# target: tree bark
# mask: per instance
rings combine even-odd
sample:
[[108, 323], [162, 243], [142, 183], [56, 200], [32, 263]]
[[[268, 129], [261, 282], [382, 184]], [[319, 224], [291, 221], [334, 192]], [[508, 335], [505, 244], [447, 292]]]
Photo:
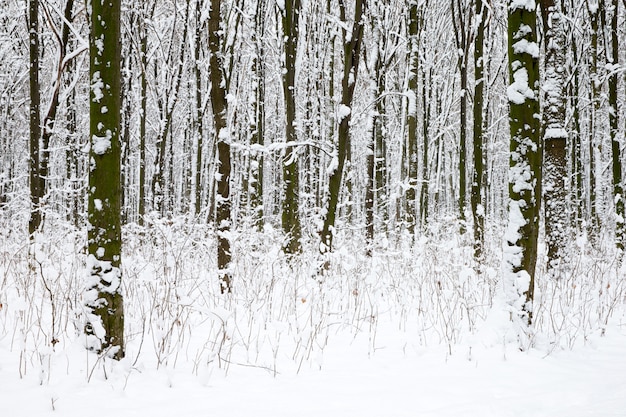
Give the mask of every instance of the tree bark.
[[[366, 6], [366, 0], [355, 0], [355, 14], [351, 34], [348, 38], [346, 28], [342, 29], [344, 34], [344, 70], [342, 82], [342, 97], [339, 110], [338, 144], [335, 165], [330, 175], [328, 186], [328, 201], [322, 230], [320, 234], [321, 239], [320, 252], [323, 254], [332, 250], [337, 205], [340, 192], [340, 186], [350, 138], [350, 123], [352, 112], [351, 106], [357, 79], [363, 34], [363, 10]], [[342, 16], [345, 16], [345, 5], [344, 0], [339, 0]]]
[[140, 54], [141, 70], [140, 81], [141, 85], [140, 96], [139, 143], [139, 182], [138, 186], [139, 190], [138, 203], [138, 224], [144, 226], [146, 196], [145, 195], [145, 178], [146, 156], [146, 134], [147, 112], [147, 90], [148, 42], [148, 37], [146, 25], [146, 21], [153, 16], [156, 2], [152, 4], [152, 12], [148, 15], [146, 4], [142, 4], [141, 15], [138, 20], [139, 24], [138, 30], [140, 35]]
[[600, 220], [597, 207], [597, 186], [596, 182], [597, 178], [596, 159], [599, 145], [598, 140], [597, 128], [600, 103], [599, 97], [601, 84], [598, 74], [598, 32], [599, 26], [598, 19], [602, 4], [602, 0], [587, 0], [586, 3], [590, 20], [591, 34], [589, 53], [589, 57], [590, 61], [589, 65], [591, 89], [591, 109], [588, 144], [589, 150], [589, 202], [589, 214], [590, 218], [589, 233], [592, 242], [595, 242], [599, 232], [600, 224]]
[[118, 359], [124, 357], [124, 317], [120, 267], [122, 243], [120, 214], [121, 210], [120, 193], [120, 117], [121, 113], [120, 68], [120, 22], [121, 0], [111, 0], [106, 4], [89, 0], [88, 7], [91, 28], [90, 37], [90, 159], [88, 217], [89, 222], [88, 237], [88, 257], [87, 266], [89, 277], [85, 299], [89, 311], [87, 329], [89, 347]]
[[545, 101], [543, 114], [544, 166], [545, 173], [543, 177], [544, 184], [545, 214], [544, 220], [548, 259], [548, 269], [555, 269], [564, 258], [569, 232], [569, 219], [567, 207], [567, 196], [565, 180], [567, 176], [568, 161], [567, 154], [567, 143], [568, 135], [566, 129], [565, 66], [564, 68], [566, 46], [563, 25], [565, 23], [560, 9], [553, 0], [541, 0], [541, 9], [544, 29], [545, 65], [544, 87], [545, 95]]
[[534, 285], [541, 201], [542, 149], [540, 140], [539, 59], [539, 48], [537, 43], [536, 12], [536, 3], [532, 0], [523, 5], [513, 0], [509, 0], [508, 19], [509, 85], [507, 89], [509, 105], [510, 143], [509, 193], [509, 217], [506, 238], [505, 261], [508, 265], [510, 272], [506, 286], [512, 294], [510, 301], [513, 309], [527, 319], [529, 325], [532, 319], [532, 304], [534, 297]]
[[419, 61], [419, 51], [420, 13], [418, 2], [411, 2], [409, 8], [409, 23], [408, 27], [409, 35], [409, 68], [408, 91], [407, 122], [408, 137], [407, 150], [408, 182], [405, 195], [407, 208], [405, 218], [407, 229], [412, 238], [415, 236], [415, 229], [417, 213], [416, 208], [416, 191], [418, 183], [418, 164], [417, 145], [418, 123], [417, 107], [418, 85]]
[[41, 134], [40, 111], [39, 57], [39, 0], [30, 0], [28, 5], [29, 9], [29, 16], [28, 14], [30, 64], [29, 71], [30, 105], [29, 111], [30, 117], [30, 130], [29, 149], [30, 153], [29, 164], [29, 176], [31, 205], [30, 209], [29, 228], [29, 234], [32, 238], [35, 232], [39, 230], [42, 222], [42, 212], [40, 204], [43, 196], [42, 194], [40, 176], [40, 142]]
[[213, 113], [215, 138], [218, 156], [216, 181], [217, 195], [215, 206], [215, 219], [218, 243], [217, 248], [217, 257], [218, 275], [221, 293], [231, 293], [231, 273], [229, 268], [231, 261], [231, 247], [229, 238], [231, 226], [231, 206], [230, 185], [231, 167], [230, 144], [231, 139], [227, 124], [227, 119], [226, 78], [222, 52], [221, 48], [223, 36], [221, 20], [221, 0], [211, 0], [208, 23], [210, 59], [209, 63], [211, 90], [211, 102]]
[[467, 93], [467, 83], [468, 77], [467, 68], [470, 40], [468, 34], [469, 27], [471, 26], [471, 15], [466, 12], [465, 4], [460, 0], [451, 0], [452, 19], [455, 35], [455, 39], [458, 53], [457, 66], [459, 71], [461, 95], [460, 98], [460, 104], [459, 145], [459, 198], [458, 203], [460, 226], [460, 234], [466, 233], [466, 225], [467, 185]]
[[283, 164], [283, 187], [284, 197], [282, 207], [282, 226], [286, 239], [283, 249], [286, 254], [296, 254], [301, 252], [301, 227], [299, 215], [299, 175], [297, 149], [292, 145], [297, 142], [296, 123], [295, 80], [299, 16], [301, 7], [300, 0], [286, 0], [281, 11], [284, 43], [284, 70], [282, 80], [286, 114], [286, 122], [285, 126], [286, 142]]
[[254, 222], [258, 231], [262, 231], [264, 227], [263, 187], [264, 175], [264, 153], [262, 149], [254, 149], [254, 147], [263, 148], [265, 140], [265, 52], [264, 41], [266, 4], [264, 0], [259, 0], [257, 4], [257, 9], [254, 38], [255, 44], [255, 53], [253, 66], [254, 78], [254, 89], [253, 120], [252, 133], [250, 141], [252, 147], [251, 154], [250, 174], [251, 190], [250, 204]]
[[473, 130], [473, 174], [471, 192], [471, 202], [473, 221], [474, 257], [480, 266], [483, 257], [484, 243], [485, 204], [483, 184], [484, 170], [484, 155], [483, 151], [484, 139], [484, 88], [485, 84], [484, 61], [484, 38], [487, 15], [487, 9], [482, 0], [475, 0], [476, 27], [474, 42], [474, 79]]
[[612, 158], [612, 170], [613, 196], [615, 215], [615, 242], [617, 249], [623, 252], [625, 235], [624, 224], [625, 207], [623, 191], [622, 174], [622, 167], [620, 143], [624, 139], [619, 137], [619, 128], [618, 123], [619, 119], [618, 106], [618, 85], [619, 53], [618, 30], [618, 18], [619, 4], [618, 0], [611, 0], [611, 6], [612, 12], [610, 24], [611, 62], [612, 66], [609, 72], [609, 79], [608, 83], [609, 91], [608, 101], [609, 107], [609, 125], [611, 142]]
[[195, 79], [195, 113], [196, 143], [195, 145], [196, 151], [194, 191], [194, 214], [199, 217], [202, 207], [202, 190], [203, 154], [204, 132], [203, 117], [204, 113], [202, 99], [202, 82], [200, 57], [202, 33], [202, 27], [201, 17], [203, 0], [196, 0], [195, 20], [194, 53], [194, 63], [193, 67]]

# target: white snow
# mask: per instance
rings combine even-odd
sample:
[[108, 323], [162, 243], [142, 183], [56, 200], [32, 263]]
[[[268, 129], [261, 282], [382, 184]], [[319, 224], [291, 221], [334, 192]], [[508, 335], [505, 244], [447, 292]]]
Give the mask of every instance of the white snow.
[[102, 55], [104, 51], [104, 35], [101, 35], [101, 37], [97, 39], [94, 40], [94, 43], [98, 51], [98, 55]]
[[408, 100], [408, 106], [407, 111], [409, 116], [416, 116], [417, 112], [417, 98], [415, 92], [411, 90], [408, 90], [404, 93]]
[[[420, 237], [413, 248], [400, 249], [392, 239], [381, 239], [371, 260], [346, 241], [341, 227], [333, 231], [337, 250], [327, 255], [332, 264], [324, 276], [317, 275], [318, 259], [305, 256], [290, 267], [280, 252], [282, 233], [269, 224], [264, 234], [232, 229], [229, 235], [234, 252], [232, 297], [219, 295], [216, 265], [209, 256], [213, 230], [178, 219], [159, 223], [147, 216], [153, 227], [140, 230], [130, 224], [125, 231], [124, 261], [121, 270], [92, 256], [84, 256], [75, 234], [51, 233], [36, 254], [41, 267], [34, 282], [29, 280], [28, 248], [6, 241], [0, 248], [0, 404], [3, 414], [18, 417], [107, 415], [128, 416], [251, 416], [466, 417], [623, 416], [626, 409], [626, 312], [624, 305], [624, 273], [608, 258], [600, 262], [586, 255], [585, 242], [580, 241], [582, 255], [576, 261], [582, 271], [557, 281], [539, 274], [534, 325], [523, 341], [509, 317], [520, 307], [507, 305], [503, 278], [490, 259], [479, 276], [468, 262], [473, 248], [460, 246], [457, 240], [438, 240], [438, 235]], [[103, 280], [106, 288], [125, 288], [126, 358], [118, 362], [85, 350], [106, 336], [101, 321], [83, 308], [83, 301], [97, 302], [97, 291], [84, 291]], [[87, 319], [92, 323], [95, 335], [85, 338], [81, 329]], [[518, 226], [524, 221], [514, 209], [509, 222]], [[96, 268], [106, 271], [102, 277], [84, 272]], [[516, 287], [527, 285], [524, 276], [517, 276]]]
[[544, 139], [564, 138], [568, 138], [567, 130], [563, 128], [546, 128], [544, 134]]
[[73, 345], [63, 354], [52, 351], [42, 355], [43, 365], [52, 364], [40, 375], [33, 366], [21, 380], [17, 375], [18, 363], [7, 349], [0, 350], [0, 364], [3, 374], [0, 384], [5, 412], [16, 417], [107, 415], [168, 417], [172, 416], [227, 415], [232, 417], [351, 416], [373, 417], [390, 416], [458, 417], [547, 416], [587, 417], [592, 416], [621, 416], [626, 407], [626, 362], [623, 358], [626, 334], [617, 332], [603, 338], [592, 337], [588, 345], [572, 352], [556, 352], [549, 356], [540, 351], [520, 352], [505, 346], [490, 348], [459, 349], [451, 357], [436, 349], [416, 349], [412, 347], [386, 346], [369, 359], [362, 338], [334, 343], [324, 354], [322, 368], [307, 365], [297, 374], [293, 371], [277, 374], [258, 368], [232, 364], [228, 370], [212, 370], [203, 362], [196, 369], [168, 366], [156, 369], [152, 363], [130, 357], [118, 363], [96, 359], [96, 355], [84, 352], [81, 346]]
[[102, 90], [104, 88], [104, 84], [103, 82], [99, 71], [95, 71], [93, 74], [91, 84], [91, 89], [93, 93], [94, 99], [93, 97], [94, 102], [98, 102], [99, 104], [100, 100], [104, 97]]
[[337, 115], [337, 119], [340, 124], [342, 120], [347, 117], [351, 114], [351, 108], [345, 105], [345, 104], [341, 104], [338, 106]]
[[99, 155], [103, 155], [105, 153], [110, 149], [111, 145], [112, 133], [110, 130], [106, 130], [106, 131], [104, 136], [92, 135], [92, 148], [94, 152]]
[[514, 80], [512, 84], [507, 87], [507, 93], [508, 99], [511, 103], [518, 104], [523, 104], [526, 99], [535, 99], [535, 94], [533, 90], [529, 87], [528, 82], [529, 79], [527, 70], [524, 68], [517, 68], [513, 74]]
[[519, 41], [515, 42], [512, 46], [515, 54], [521, 54], [525, 53], [530, 55], [534, 58], [539, 58], [539, 45], [535, 42], [530, 42], [525, 39], [520, 39]]
[[535, 0], [509, 0], [509, 4], [508, 6], [509, 10], [514, 10], [523, 8], [529, 11], [532, 11], [536, 9], [537, 5]]

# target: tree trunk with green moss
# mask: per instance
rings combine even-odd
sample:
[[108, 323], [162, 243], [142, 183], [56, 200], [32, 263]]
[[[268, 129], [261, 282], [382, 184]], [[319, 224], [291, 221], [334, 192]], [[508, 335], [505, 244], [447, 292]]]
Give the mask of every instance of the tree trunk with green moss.
[[88, 347], [118, 359], [124, 357], [124, 317], [120, 267], [122, 242], [121, 236], [120, 143], [120, 18], [121, 0], [111, 0], [105, 4], [98, 1], [88, 1], [88, 10], [90, 21], [90, 158], [88, 216], [89, 225], [88, 236], [88, 255], [87, 266], [89, 278], [85, 300], [88, 311], [86, 330], [88, 335]]
[[509, 192], [509, 217], [506, 235], [507, 245], [504, 256], [509, 271], [505, 285], [513, 311], [526, 319], [529, 324], [532, 319], [532, 304], [534, 297], [534, 284], [540, 214], [542, 162], [542, 148], [540, 138], [539, 61], [539, 47], [537, 41], [536, 1], [530, 0], [522, 4], [514, 0], [508, 2], [508, 30], [509, 84], [507, 91], [509, 105], [510, 145]]

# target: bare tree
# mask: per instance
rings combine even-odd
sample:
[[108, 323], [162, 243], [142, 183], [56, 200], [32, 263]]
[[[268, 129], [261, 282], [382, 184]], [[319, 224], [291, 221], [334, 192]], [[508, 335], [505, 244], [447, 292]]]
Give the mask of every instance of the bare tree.
[[322, 253], [332, 250], [332, 245], [338, 200], [339, 199], [341, 179], [350, 141], [350, 122], [352, 114], [352, 101], [357, 80], [363, 36], [363, 11], [366, 6], [366, 0], [355, 0], [354, 7], [354, 17], [351, 31], [349, 35], [346, 23], [346, 5], [344, 0], [339, 0], [341, 19], [344, 24], [342, 28], [344, 44], [344, 69], [342, 83], [342, 96], [338, 112], [339, 125], [338, 130], [338, 144], [335, 159], [329, 180], [328, 189], [328, 201], [323, 226], [320, 233], [321, 241], [320, 249]]
[[510, 301], [519, 313], [525, 316], [529, 324], [532, 319], [532, 304], [534, 297], [534, 281], [537, 256], [541, 195], [542, 149], [540, 138], [539, 62], [539, 47], [537, 41], [537, 27], [536, 4], [534, 0], [521, 3], [514, 0], [508, 0], [509, 84], [507, 91], [509, 107], [510, 141], [509, 196], [509, 217], [506, 238], [505, 261], [510, 269], [511, 276], [505, 284], [512, 293]]
[[88, 257], [87, 266], [89, 277], [85, 301], [89, 310], [86, 329], [90, 340], [89, 347], [118, 359], [124, 358], [124, 316], [120, 266], [122, 253], [120, 182], [120, 131], [121, 99], [120, 95], [121, 69], [120, 22], [121, 0], [111, 0], [107, 4], [97, 1], [88, 1], [88, 12], [90, 19], [90, 158], [88, 218], [90, 226], [88, 230]]
[[227, 123], [227, 85], [222, 47], [224, 35], [221, 14], [221, 0], [211, 0], [211, 7], [209, 13], [208, 27], [209, 33], [210, 66], [211, 102], [213, 112], [214, 132], [217, 144], [217, 152], [218, 164], [216, 177], [217, 185], [216, 214], [215, 220], [218, 244], [217, 249], [217, 257], [218, 273], [221, 293], [231, 292], [231, 273], [229, 269], [231, 261], [231, 246], [229, 236], [231, 225], [231, 209], [230, 186], [231, 165], [230, 144], [230, 135]]
[[567, 194], [565, 184], [568, 166], [567, 149], [567, 141], [568, 135], [565, 127], [566, 111], [565, 82], [565, 51], [564, 20], [560, 9], [553, 0], [541, 0], [541, 9], [545, 36], [544, 43], [546, 53], [544, 83], [545, 98], [543, 115], [544, 165], [544, 186], [545, 228], [549, 267], [556, 267], [562, 260], [568, 237], [569, 219], [567, 207]]
[[284, 57], [284, 68], [282, 80], [286, 119], [285, 129], [286, 139], [283, 167], [284, 195], [282, 207], [282, 227], [287, 239], [282, 249], [289, 254], [301, 253], [301, 229], [299, 213], [299, 176], [297, 150], [293, 145], [297, 142], [296, 123], [296, 103], [295, 92], [296, 58], [298, 43], [299, 20], [301, 5], [300, 0], [287, 0], [280, 11], [282, 18]]

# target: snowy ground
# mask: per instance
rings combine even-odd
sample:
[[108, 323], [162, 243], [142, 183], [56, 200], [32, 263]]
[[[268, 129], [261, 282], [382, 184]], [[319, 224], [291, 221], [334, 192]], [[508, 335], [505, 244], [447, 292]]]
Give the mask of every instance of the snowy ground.
[[[233, 270], [238, 279], [231, 299], [220, 296], [211, 278], [213, 249], [203, 230], [188, 230], [182, 225], [156, 227], [149, 236], [127, 232], [125, 267], [127, 357], [119, 363], [86, 351], [82, 343], [80, 293], [84, 258], [75, 255], [81, 239], [68, 233], [49, 236], [39, 245], [36, 273], [28, 267], [27, 249], [6, 239], [0, 250], [0, 414], [7, 416], [189, 416], [356, 416], [361, 417], [406, 416], [555, 417], [626, 416], [626, 322], [624, 269], [610, 259], [582, 255], [573, 272], [558, 281], [542, 276], [537, 289], [538, 304], [532, 336], [520, 343], [498, 307], [498, 259], [487, 260], [493, 267], [478, 275], [467, 264], [471, 250], [464, 245], [421, 241], [412, 250], [385, 243], [369, 261], [345, 243], [333, 256], [331, 269], [323, 279], [315, 276], [317, 264], [312, 258], [290, 266], [280, 257], [277, 244], [260, 244], [249, 237], [239, 240], [234, 250], [242, 253]], [[281, 242], [268, 231], [264, 242]]]
[[357, 346], [339, 345], [325, 351], [322, 369], [304, 369], [297, 374], [289, 372], [275, 376], [261, 369], [232, 365], [226, 377], [222, 371], [196, 377], [182, 369], [166, 370], [142, 369], [141, 365], [132, 367], [129, 360], [110, 365], [107, 379], [101, 369], [95, 369], [90, 382], [86, 382], [91, 371], [85, 354], [77, 351], [64, 358], [60, 358], [50, 380], [40, 385], [38, 375], [16, 378], [17, 365], [4, 349], [0, 357], [0, 388], [3, 416], [38, 416], [51, 415], [74, 416], [99, 415], [135, 416], [209, 416], [213, 415], [244, 416], [435, 416], [439, 417], [478, 416], [485, 417], [528, 416], [609, 417], [626, 416], [626, 330], [615, 328], [602, 338], [597, 338], [583, 348], [546, 355], [540, 351], [518, 352], [497, 347], [476, 352], [472, 361], [463, 354], [446, 358], [440, 349], [428, 349], [421, 352], [383, 351], [368, 359]]

